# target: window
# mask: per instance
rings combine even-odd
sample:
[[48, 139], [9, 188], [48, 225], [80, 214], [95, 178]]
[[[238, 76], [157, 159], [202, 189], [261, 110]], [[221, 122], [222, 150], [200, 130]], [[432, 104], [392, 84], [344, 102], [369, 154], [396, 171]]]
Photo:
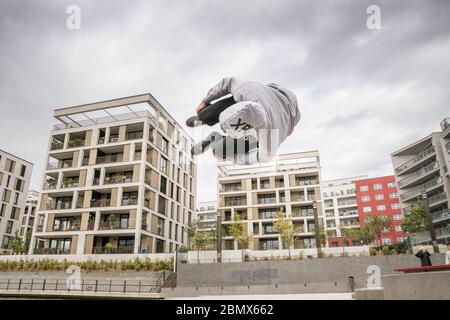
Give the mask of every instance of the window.
[[406, 241], [408, 239], [405, 237], [397, 237], [397, 242], [400, 242], [398, 243]]
[[25, 165], [22, 165], [21, 168], [20, 176], [24, 177], [26, 173], [26, 169], [27, 169]]
[[10, 237], [8, 236], [4, 236], [2, 242], [2, 249], [8, 249], [10, 246]]
[[164, 197], [160, 196], [159, 195], [158, 208], [158, 212], [165, 215], [166, 213], [166, 207], [167, 201]]
[[160, 171], [166, 174], [167, 174], [167, 170], [168, 168], [167, 163], [168, 165], [168, 160], [165, 158], [161, 156], [160, 163]]
[[362, 202], [369, 202], [370, 200], [370, 196], [363, 196], [361, 199]]
[[158, 235], [163, 236], [164, 234], [164, 226], [165, 220], [159, 217], [158, 216], [157, 227], [157, 233]]
[[18, 204], [19, 198], [19, 193], [17, 192], [15, 192], [13, 198], [13, 204], [16, 205]]
[[4, 203], [2, 203], [0, 209], [0, 216], [1, 216], [3, 217], [5, 213], [6, 209], [6, 204]]
[[403, 231], [401, 226], [400, 225], [396, 225], [398, 226], [395, 226], [395, 231], [399, 232]]
[[382, 184], [380, 183], [376, 183], [378, 184], [374, 184], [373, 187], [374, 190], [381, 190], [382, 188]]
[[164, 138], [162, 138], [162, 151], [166, 154], [168, 154], [169, 144], [168, 140]]
[[363, 185], [365, 186], [361, 186], [360, 189], [361, 192], [365, 192], [369, 190], [367, 185]]
[[160, 192], [165, 193], [163, 194], [167, 194], [167, 179], [163, 176], [161, 176], [160, 183]]
[[385, 211], [386, 210], [386, 206], [384, 204], [382, 205], [377, 205], [377, 211]]
[[394, 215], [393, 216], [393, 220], [401, 220], [402, 219], [402, 215], [400, 214], [396, 214]]
[[372, 210], [371, 206], [365, 206], [364, 208], [363, 206], [363, 211], [364, 213], [368, 213], [372, 211]]
[[6, 228], [5, 233], [10, 234], [12, 234], [13, 222], [14, 221], [8, 221], [7, 224]]
[[393, 203], [392, 205], [391, 203], [391, 208], [394, 209], [400, 209], [400, 203]]
[[384, 200], [384, 195], [382, 194], [376, 194], [375, 197], [376, 200]]
[[392, 242], [390, 238], [383, 238], [383, 243], [384, 245], [388, 245], [392, 244]]
[[387, 187], [390, 188], [394, 188], [395, 186], [395, 182], [391, 181], [387, 183]]

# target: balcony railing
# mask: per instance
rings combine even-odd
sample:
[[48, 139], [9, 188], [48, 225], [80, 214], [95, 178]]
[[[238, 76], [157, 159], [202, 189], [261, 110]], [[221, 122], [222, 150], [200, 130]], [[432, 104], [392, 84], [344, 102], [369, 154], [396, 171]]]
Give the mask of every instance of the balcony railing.
[[44, 190], [56, 189], [57, 185], [56, 182], [49, 182], [51, 183], [46, 182], [45, 184], [44, 182]]
[[92, 199], [91, 202], [90, 207], [107, 207], [111, 206], [111, 199]]
[[441, 177], [437, 177], [418, 186], [413, 188], [413, 189], [400, 195], [400, 197], [401, 201], [405, 201], [414, 197], [416, 197], [420, 195], [422, 191], [426, 191], [430, 189], [443, 183], [443, 181]]
[[39, 249], [41, 248], [37, 248], [34, 250], [34, 254], [43, 254], [56, 255], [67, 254], [71, 254], [71, 250], [69, 249], [65, 249], [49, 248]]
[[227, 200], [229, 201], [225, 201], [225, 206], [237, 206], [244, 205], [244, 200]]
[[434, 212], [432, 214], [432, 218], [433, 222], [435, 222], [445, 220], [450, 218], [450, 211], [449, 209], [445, 209], [440, 211]]
[[79, 223], [75, 223], [68, 226], [66, 225], [61, 225], [53, 227], [53, 230], [51, 231], [79, 231], [80, 229], [80, 225]]
[[138, 199], [136, 198], [126, 198], [122, 199], [122, 206], [124, 206], [137, 205], [138, 203]]
[[99, 229], [102, 230], [109, 230], [124, 229], [128, 229], [129, 227], [129, 220], [125, 220], [115, 219], [114, 220], [100, 221], [99, 225]]
[[337, 205], [340, 206], [355, 206], [357, 205], [357, 201], [356, 200], [354, 201], [338, 201]]
[[430, 172], [432, 172], [439, 168], [439, 166], [438, 162], [433, 162], [428, 165], [412, 173], [404, 178], [398, 182], [398, 187], [402, 187], [424, 176]]
[[358, 211], [356, 210], [351, 210], [353, 211], [339, 212], [339, 216], [357, 215], [358, 215]]
[[430, 197], [429, 199], [429, 203], [430, 205], [433, 204], [443, 201], [445, 201], [447, 198], [445, 193], [441, 193]]
[[133, 253], [134, 249], [134, 246], [121, 246], [119, 247], [114, 247], [110, 248], [102, 247], [94, 247], [93, 250], [93, 254], [128, 254]]
[[240, 185], [227, 185], [229, 186], [224, 186], [223, 188], [223, 192], [227, 192], [242, 191], [242, 186]]
[[112, 163], [121, 162], [123, 161], [123, 155], [121, 154], [119, 155], [113, 155], [101, 156], [97, 157], [96, 162], [96, 164]]
[[124, 176], [120, 176], [121, 175], [117, 176], [113, 176], [105, 177], [104, 185], [105, 184], [110, 184], [127, 183], [131, 183], [132, 181], [132, 177]]
[[276, 203], [276, 198], [258, 198], [258, 204], [272, 204]]
[[72, 201], [68, 202], [63, 202], [59, 201], [56, 203], [47, 203], [45, 207], [48, 210], [60, 210], [71, 209], [72, 207]]
[[75, 188], [80, 186], [78, 180], [71, 182], [63, 182], [62, 187], [63, 188]]
[[446, 237], [450, 236], [450, 226], [446, 226], [448, 227], [444, 227], [436, 229], [435, 228], [436, 234], [436, 236], [439, 237]]
[[51, 161], [53, 162], [49, 162], [47, 165], [47, 170], [54, 170], [58, 168], [58, 162], [56, 161]]
[[131, 140], [142, 139], [143, 137], [143, 132], [141, 131], [137, 132], [130, 132], [126, 134], [126, 140]]
[[109, 139], [109, 143], [114, 143], [119, 142], [119, 136], [117, 135], [111, 135]]
[[85, 140], [83, 139], [72, 139], [74, 140], [69, 140], [68, 144], [68, 148], [73, 148], [80, 147], [85, 145]]
[[64, 145], [64, 142], [58, 141], [53, 141], [51, 144], [51, 151], [58, 150], [59, 150], [63, 149]]
[[434, 146], [431, 146], [421, 152], [410, 160], [406, 162], [397, 168], [396, 167], [396, 171], [399, 175], [400, 174], [409, 168], [422, 161], [422, 160], [435, 153], [435, 149]]

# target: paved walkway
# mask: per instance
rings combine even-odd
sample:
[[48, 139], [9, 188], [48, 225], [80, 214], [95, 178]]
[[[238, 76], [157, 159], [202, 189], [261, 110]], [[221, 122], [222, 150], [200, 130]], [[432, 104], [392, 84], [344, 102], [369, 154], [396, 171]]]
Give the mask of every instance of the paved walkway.
[[352, 300], [352, 293], [320, 293], [318, 294], [287, 294], [265, 295], [226, 295], [210, 296], [188, 297], [170, 297], [164, 299], [168, 300]]

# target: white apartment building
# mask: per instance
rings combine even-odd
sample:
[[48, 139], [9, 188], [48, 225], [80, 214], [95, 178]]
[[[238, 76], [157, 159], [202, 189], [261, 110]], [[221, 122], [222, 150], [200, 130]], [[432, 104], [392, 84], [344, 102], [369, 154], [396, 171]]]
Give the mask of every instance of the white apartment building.
[[196, 210], [196, 221], [201, 222], [205, 230], [210, 230], [217, 225], [217, 200], [212, 200], [214, 201], [208, 201], [198, 202]]
[[[449, 162], [450, 156], [450, 121], [447, 117], [441, 124], [442, 132], [435, 132], [426, 137], [415, 142], [395, 152], [391, 155], [398, 187], [403, 214], [408, 214], [412, 206], [420, 196], [422, 191], [426, 191], [432, 215], [433, 225], [436, 231], [438, 243], [446, 243], [450, 241], [450, 212], [449, 214], [450, 196]], [[411, 241], [415, 244], [423, 244], [430, 243], [430, 239], [428, 233], [424, 233], [412, 237]]]
[[10, 253], [12, 249], [12, 240], [16, 231], [20, 232], [22, 218], [33, 167], [33, 164], [27, 161], [2, 150], [0, 150], [0, 226], [1, 252]]
[[187, 226], [194, 214], [196, 186], [196, 165], [190, 153], [193, 142], [189, 136], [151, 94], [133, 96], [54, 110], [54, 116], [57, 122], [50, 134], [46, 160], [47, 166], [44, 171], [38, 214], [35, 223], [30, 254], [127, 254], [172, 252], [182, 245], [187, 245]]
[[[220, 171], [218, 181], [218, 206], [225, 231], [232, 222], [235, 214], [239, 214], [243, 223], [245, 224], [244, 233], [250, 236], [249, 249], [256, 250], [271, 250], [282, 249], [281, 237], [272, 224], [277, 220], [277, 211], [284, 210], [286, 216], [292, 216], [296, 240], [293, 248], [312, 248], [316, 246], [315, 233], [314, 203], [320, 220], [322, 220], [322, 206], [319, 151], [312, 151], [279, 155], [271, 162], [243, 166], [239, 165], [218, 164]], [[238, 243], [225, 232], [222, 250], [238, 249]]]
[[353, 177], [322, 181], [323, 202], [324, 202], [323, 208], [324, 210], [323, 214], [325, 222], [324, 226], [329, 242], [329, 246], [341, 246], [342, 244], [339, 238], [342, 236], [341, 231], [342, 228], [358, 228], [360, 227], [355, 181], [360, 180], [367, 179], [367, 176], [356, 176]]
[[27, 236], [30, 237], [32, 233], [35, 219], [40, 195], [37, 191], [33, 190], [29, 190], [27, 196], [22, 219], [22, 225], [20, 230], [20, 234], [25, 242], [27, 238]]

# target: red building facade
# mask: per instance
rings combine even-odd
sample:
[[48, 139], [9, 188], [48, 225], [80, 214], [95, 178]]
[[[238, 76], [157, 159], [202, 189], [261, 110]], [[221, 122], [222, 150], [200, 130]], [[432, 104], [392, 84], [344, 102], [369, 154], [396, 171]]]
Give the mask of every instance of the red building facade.
[[403, 217], [400, 207], [400, 202], [398, 196], [398, 192], [394, 175], [360, 180], [355, 182], [360, 225], [363, 227], [365, 222], [366, 217], [376, 216], [374, 215], [384, 216], [391, 221], [391, 225], [389, 231], [382, 234], [380, 239], [378, 245], [383, 245], [394, 244], [406, 240], [406, 235], [401, 229], [401, 225]]

